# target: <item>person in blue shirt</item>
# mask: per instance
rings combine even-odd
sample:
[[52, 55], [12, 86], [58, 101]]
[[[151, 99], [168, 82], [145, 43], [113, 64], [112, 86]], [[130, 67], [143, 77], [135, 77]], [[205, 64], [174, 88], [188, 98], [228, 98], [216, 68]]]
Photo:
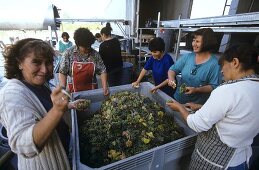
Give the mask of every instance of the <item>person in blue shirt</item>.
[[[193, 40], [192, 42], [193, 52], [185, 55], [179, 58], [174, 65], [171, 66], [168, 72], [168, 85], [177, 90], [174, 95], [174, 99], [183, 104], [187, 103], [191, 103], [204, 104], [208, 98], [213, 89], [214, 89], [220, 84], [220, 80], [222, 77], [220, 73], [220, 67], [218, 63], [218, 59], [212, 53], [217, 43], [213, 30], [210, 28], [204, 28], [196, 30], [193, 34]], [[181, 73], [178, 83], [176, 83], [176, 76]]]
[[59, 52], [62, 53], [68, 48], [69, 48], [74, 44], [70, 41], [69, 40], [70, 36], [69, 35], [67, 32], [63, 32], [61, 36], [62, 38], [63, 39], [59, 41]]
[[[156, 37], [149, 42], [149, 51], [150, 49], [152, 55], [146, 63], [144, 67], [140, 73], [139, 77], [138, 77], [137, 81], [133, 82], [132, 85], [134, 87], [138, 87], [143, 77], [144, 77], [148, 70], [152, 70], [153, 78], [156, 86], [168, 79], [167, 73], [170, 67], [170, 66], [174, 64], [174, 62], [172, 58], [168, 53], [164, 53], [165, 48], [165, 44], [163, 39], [159, 37]], [[167, 85], [162, 87], [160, 89], [168, 95], [172, 96], [175, 90]]]

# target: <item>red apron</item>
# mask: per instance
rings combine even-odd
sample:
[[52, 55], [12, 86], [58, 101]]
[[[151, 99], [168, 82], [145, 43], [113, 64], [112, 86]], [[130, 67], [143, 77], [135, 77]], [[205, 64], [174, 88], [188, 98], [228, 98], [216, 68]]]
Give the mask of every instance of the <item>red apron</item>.
[[96, 89], [97, 87], [97, 83], [94, 83], [95, 64], [92, 62], [78, 62], [77, 57], [77, 55], [75, 55], [74, 58], [74, 60], [72, 64], [72, 82], [68, 83], [68, 87], [71, 93], [72, 92], [76, 92], [80, 91]]

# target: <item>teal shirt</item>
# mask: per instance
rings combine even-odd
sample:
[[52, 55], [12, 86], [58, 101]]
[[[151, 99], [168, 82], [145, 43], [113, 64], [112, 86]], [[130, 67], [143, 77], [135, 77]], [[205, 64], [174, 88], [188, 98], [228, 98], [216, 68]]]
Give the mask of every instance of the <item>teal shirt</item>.
[[65, 43], [61, 41], [59, 41], [59, 50], [62, 54], [67, 48], [69, 48], [73, 45], [71, 41], [68, 41], [68, 43]]
[[180, 88], [179, 88], [184, 82], [187, 86], [192, 87], [199, 87], [209, 85], [211, 85], [214, 90], [220, 83], [221, 75], [220, 71], [220, 67], [218, 63], [218, 59], [213, 55], [211, 55], [210, 59], [204, 63], [200, 64], [195, 64], [195, 53], [191, 53], [183, 56], [179, 58], [175, 64], [170, 67], [170, 70], [172, 70], [177, 74], [181, 73], [181, 75], [179, 79], [178, 78], [176, 93], [175, 91], [174, 97], [177, 101], [183, 104], [188, 102], [192, 102], [202, 104], [204, 104], [208, 98], [210, 94], [211, 93], [184, 94], [180, 92]]

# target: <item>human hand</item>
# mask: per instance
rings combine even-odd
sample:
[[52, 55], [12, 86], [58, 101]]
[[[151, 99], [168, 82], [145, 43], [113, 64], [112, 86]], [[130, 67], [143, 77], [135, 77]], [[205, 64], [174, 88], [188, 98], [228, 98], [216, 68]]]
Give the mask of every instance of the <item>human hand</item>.
[[172, 87], [174, 90], [176, 88], [176, 84], [175, 80], [172, 80], [168, 79], [168, 86]]
[[69, 103], [69, 109], [75, 109], [80, 111], [87, 110], [89, 108], [91, 101], [86, 99], [78, 99], [74, 101]]
[[62, 87], [60, 86], [56, 86], [58, 87], [54, 88], [51, 94], [51, 99], [53, 104], [53, 108], [60, 112], [65, 113], [63, 112], [67, 111], [68, 107], [69, 99], [67, 95], [62, 92]]
[[191, 103], [187, 103], [183, 105], [187, 108], [189, 108], [194, 111], [195, 111], [201, 108], [203, 106], [201, 104]]
[[149, 91], [152, 93], [154, 93], [159, 89], [155, 87]]
[[132, 87], [137, 88], [141, 87], [140, 86], [140, 85], [137, 81], [132, 83]]
[[103, 88], [103, 92], [104, 96], [110, 95], [108, 94], [110, 93], [108, 88]]
[[167, 102], [166, 105], [167, 105], [172, 109], [179, 112], [183, 107], [184, 109], [184, 105], [183, 105], [176, 101], [169, 101], [171, 102]]
[[194, 87], [185, 87], [185, 94], [192, 94], [196, 93], [196, 88]]

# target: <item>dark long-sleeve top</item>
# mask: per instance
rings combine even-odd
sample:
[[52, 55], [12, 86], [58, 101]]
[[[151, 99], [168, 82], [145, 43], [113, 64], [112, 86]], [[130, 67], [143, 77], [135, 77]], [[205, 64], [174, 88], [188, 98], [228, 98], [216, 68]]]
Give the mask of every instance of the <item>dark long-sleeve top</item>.
[[99, 49], [99, 53], [103, 61], [105, 66], [106, 66], [106, 70], [108, 73], [112, 71], [117, 68], [121, 68], [123, 65], [123, 63], [121, 53], [121, 48], [119, 40], [117, 38], [113, 38], [109, 40], [107, 40], [101, 43]]

